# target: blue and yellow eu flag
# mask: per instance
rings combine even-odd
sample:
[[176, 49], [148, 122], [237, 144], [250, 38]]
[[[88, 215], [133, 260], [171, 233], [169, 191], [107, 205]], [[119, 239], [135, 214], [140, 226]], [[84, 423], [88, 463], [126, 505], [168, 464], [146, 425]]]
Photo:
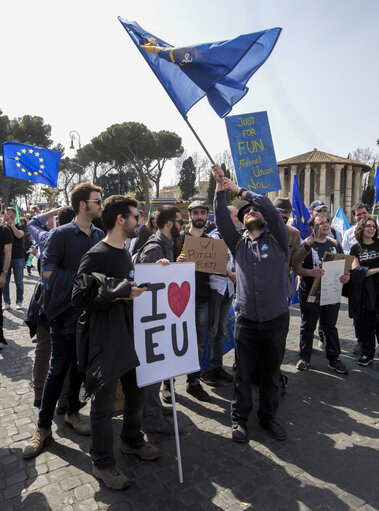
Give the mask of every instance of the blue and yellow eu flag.
[[175, 47], [144, 30], [137, 22], [125, 20], [119, 17], [120, 21], [182, 115], [186, 119], [187, 113], [194, 104], [206, 95], [209, 102], [212, 107], [221, 118], [227, 115], [235, 104], [244, 97], [248, 90], [246, 84], [251, 77], [269, 57], [281, 32], [281, 28], [275, 28], [250, 34], [242, 35], [234, 39], [179, 48]]
[[58, 165], [62, 155], [59, 151], [42, 148], [35, 146], [14, 142], [4, 142], [2, 146], [4, 173], [5, 176], [27, 180], [37, 183], [41, 183], [53, 187], [57, 187], [58, 171]]
[[304, 239], [311, 235], [310, 229], [308, 225], [308, 221], [310, 218], [310, 214], [304, 203], [301, 195], [297, 177], [298, 176], [294, 175], [292, 197], [293, 218], [294, 220], [292, 225], [300, 231], [301, 238]]

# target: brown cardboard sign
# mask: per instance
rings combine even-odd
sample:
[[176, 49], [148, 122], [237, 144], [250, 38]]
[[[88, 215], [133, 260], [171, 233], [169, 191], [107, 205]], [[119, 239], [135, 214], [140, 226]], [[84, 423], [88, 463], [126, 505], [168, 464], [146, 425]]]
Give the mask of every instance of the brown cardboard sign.
[[227, 247], [224, 241], [212, 238], [198, 237], [190, 236], [186, 235], [183, 248], [183, 252], [186, 257], [186, 262], [195, 262], [197, 271], [208, 273], [216, 273], [226, 275], [226, 268], [228, 257]]

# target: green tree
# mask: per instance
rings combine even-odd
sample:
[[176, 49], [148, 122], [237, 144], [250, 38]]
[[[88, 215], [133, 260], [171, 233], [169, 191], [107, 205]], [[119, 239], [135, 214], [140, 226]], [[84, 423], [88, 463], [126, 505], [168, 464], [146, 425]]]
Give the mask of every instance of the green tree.
[[181, 144], [182, 142], [181, 138], [175, 133], [162, 130], [164, 131], [154, 132], [153, 134], [156, 146], [155, 155], [155, 164], [149, 173], [149, 178], [155, 185], [155, 196], [159, 198], [160, 188], [160, 181], [165, 163], [172, 158], [177, 158], [182, 155], [184, 150]]
[[194, 196], [197, 191], [195, 184], [196, 180], [196, 168], [194, 164], [191, 155], [183, 162], [180, 174], [179, 187], [181, 191], [182, 199], [187, 200], [192, 196]]
[[78, 150], [74, 158], [74, 160], [90, 174], [89, 177], [90, 181], [94, 184], [98, 184], [98, 180], [100, 176], [105, 176], [114, 168], [113, 161], [108, 158], [101, 152], [95, 149], [92, 143], [88, 143], [83, 147]]

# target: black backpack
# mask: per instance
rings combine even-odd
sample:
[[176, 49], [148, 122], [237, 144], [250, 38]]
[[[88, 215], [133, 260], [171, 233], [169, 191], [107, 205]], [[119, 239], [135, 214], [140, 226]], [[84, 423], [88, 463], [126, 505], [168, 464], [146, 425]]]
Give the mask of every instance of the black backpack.
[[146, 242], [132, 257], [132, 259], [133, 265], [141, 263], [140, 262], [140, 258], [142, 253], [145, 248], [146, 247], [152, 245], [158, 245], [162, 248], [163, 252], [163, 257], [167, 259], [167, 249], [164, 243], [158, 238], [157, 238], [155, 234], [153, 234]]

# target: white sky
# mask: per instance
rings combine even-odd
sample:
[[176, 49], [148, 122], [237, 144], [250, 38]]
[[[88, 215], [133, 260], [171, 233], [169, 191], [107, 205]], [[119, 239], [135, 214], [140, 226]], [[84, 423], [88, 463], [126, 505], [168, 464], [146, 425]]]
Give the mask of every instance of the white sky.
[[[0, 109], [11, 118], [28, 114], [41, 116], [51, 125], [54, 143], [62, 143], [66, 148], [66, 155], [72, 156], [76, 153], [69, 149], [69, 132], [74, 129], [80, 133], [82, 146], [112, 124], [127, 121], [144, 122], [150, 129], [174, 131], [182, 137], [184, 148], [190, 153], [202, 150], [168, 96], [117, 19], [117, 15], [136, 21], [148, 31], [176, 46], [229, 39], [242, 34], [279, 26], [283, 31], [270, 58], [248, 83], [249, 93], [233, 108], [232, 115], [268, 110], [277, 161], [318, 148], [344, 157], [359, 146], [376, 149], [376, 141], [379, 136], [378, 113], [379, 71], [379, 2], [375, 0], [193, 0], [143, 0], [137, 3], [124, 0], [68, 0], [61, 2], [46, 0], [5, 1], [1, 7], [0, 26]], [[215, 154], [229, 148], [224, 121], [217, 116], [205, 98], [189, 111], [189, 119], [211, 153]], [[174, 166], [170, 166], [165, 174], [163, 185], [175, 180]]]

